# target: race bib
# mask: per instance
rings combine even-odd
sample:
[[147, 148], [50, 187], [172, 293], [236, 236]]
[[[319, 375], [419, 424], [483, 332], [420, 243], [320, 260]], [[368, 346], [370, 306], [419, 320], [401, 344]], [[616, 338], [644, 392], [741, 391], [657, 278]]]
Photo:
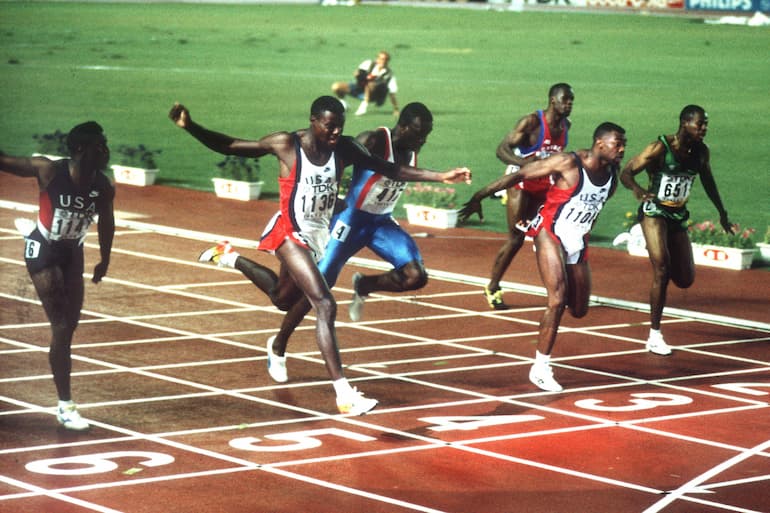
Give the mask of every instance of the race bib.
[[31, 239], [25, 239], [25, 259], [35, 259], [39, 257], [41, 245], [38, 241]]
[[351, 230], [350, 226], [338, 219], [334, 225], [332, 229], [330, 234], [332, 238], [341, 242], [345, 242], [349, 235]]
[[370, 187], [358, 208], [363, 211], [374, 214], [386, 214], [391, 213], [406, 187], [406, 182], [380, 177]]
[[84, 212], [74, 212], [57, 208], [54, 210], [49, 237], [50, 240], [77, 240], [83, 238], [86, 234], [90, 225], [93, 220], [93, 214]]
[[687, 175], [662, 175], [660, 185], [657, 192], [657, 198], [660, 204], [667, 206], [673, 206], [677, 207], [683, 205], [687, 202], [695, 177]]

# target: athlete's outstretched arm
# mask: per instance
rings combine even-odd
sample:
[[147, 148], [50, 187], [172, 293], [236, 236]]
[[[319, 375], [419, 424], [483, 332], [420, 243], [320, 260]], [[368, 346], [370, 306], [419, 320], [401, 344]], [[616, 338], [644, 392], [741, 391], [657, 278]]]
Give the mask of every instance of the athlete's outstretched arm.
[[289, 137], [288, 133], [280, 132], [266, 136], [257, 141], [238, 138], [208, 129], [193, 121], [187, 108], [179, 103], [175, 103], [169, 113], [169, 118], [179, 127], [185, 130], [208, 148], [219, 153], [254, 158], [258, 158], [268, 154], [277, 155], [287, 144]]

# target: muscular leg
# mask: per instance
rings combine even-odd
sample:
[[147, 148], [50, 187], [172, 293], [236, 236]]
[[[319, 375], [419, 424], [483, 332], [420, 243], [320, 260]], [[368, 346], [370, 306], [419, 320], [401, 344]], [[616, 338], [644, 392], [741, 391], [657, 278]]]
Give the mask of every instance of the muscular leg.
[[52, 334], [49, 351], [49, 362], [58, 396], [61, 401], [71, 401], [71, 344], [74, 332], [78, 324], [83, 302], [84, 287], [82, 278], [82, 274], [72, 271], [66, 271], [59, 267], [54, 266], [42, 270], [32, 275], [31, 278], [50, 323]]
[[247, 277], [251, 281], [261, 290], [270, 297], [279, 281], [278, 276], [269, 268], [242, 256], [239, 256], [235, 261], [234, 267]]
[[296, 328], [310, 311], [311, 307], [310, 303], [306, 297], [302, 297], [299, 301], [294, 304], [287, 312], [282, 321], [280, 329], [273, 342], [273, 353], [279, 356], [284, 356], [289, 339], [296, 329]]
[[668, 228], [665, 220], [661, 218], [644, 216], [641, 223], [652, 268], [652, 281], [650, 293], [651, 329], [660, 330], [662, 313], [666, 300], [667, 288], [670, 277], [670, 257], [668, 243]]
[[428, 280], [427, 273], [422, 262], [418, 261], [411, 261], [403, 266], [399, 269], [394, 269], [386, 273], [370, 276], [364, 276], [358, 282], [357, 290], [360, 295], [365, 296], [375, 291], [402, 292], [420, 289], [426, 285]]
[[515, 227], [524, 218], [528, 205], [528, 195], [519, 189], [513, 188], [507, 189], [507, 200], [508, 238], [496, 255], [492, 270], [490, 279], [487, 287], [490, 292], [494, 292], [500, 289], [499, 283], [510, 265], [513, 259], [525, 241], [525, 233]]
[[[317, 343], [325, 361], [327, 370], [334, 381], [343, 378], [342, 366], [337, 343], [334, 323], [336, 316], [336, 303], [324, 278], [313, 259], [309, 251], [291, 242], [286, 242], [276, 251], [276, 255], [287, 272], [286, 277], [291, 279], [305, 295], [316, 314], [316, 333]], [[278, 283], [278, 288], [283, 289], [282, 284]], [[280, 276], [283, 280], [284, 273]]]
[[242, 256], [238, 256], [234, 265], [235, 269], [239, 270], [263, 292], [269, 296], [274, 305], [282, 311], [286, 311], [301, 299], [303, 293], [296, 285], [289, 275], [289, 272], [285, 265], [281, 265], [280, 271], [280, 276], [275, 274], [271, 269]]
[[550, 355], [554, 345], [560, 321], [567, 303], [567, 291], [568, 287], [566, 267], [564, 263], [563, 248], [549, 236], [545, 230], [541, 230], [536, 238], [538, 267], [540, 275], [547, 292], [547, 306], [540, 323], [537, 350], [544, 355]]
[[668, 244], [670, 259], [670, 278], [678, 288], [688, 288], [694, 283], [695, 275], [695, 269], [692, 252], [692, 246], [686, 231], [682, 230], [671, 230], [669, 233]]
[[587, 314], [588, 310], [591, 291], [591, 274], [590, 267], [587, 262], [581, 262], [576, 264], [566, 264], [567, 288], [567, 292], [568, 296], [567, 305], [572, 316], [576, 318], [582, 318]]

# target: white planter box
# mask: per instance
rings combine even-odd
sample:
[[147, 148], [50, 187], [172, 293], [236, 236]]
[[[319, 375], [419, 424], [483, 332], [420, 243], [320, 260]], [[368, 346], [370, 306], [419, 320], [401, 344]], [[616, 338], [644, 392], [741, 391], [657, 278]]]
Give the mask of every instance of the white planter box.
[[694, 260], [696, 264], [738, 270], [750, 268], [752, 263], [755, 251], [754, 249], [744, 249], [696, 244], [692, 244]]
[[110, 166], [113, 171], [114, 177], [117, 183], [139, 186], [146, 186], [153, 185], [159, 170], [157, 169], [148, 169], [119, 165]]
[[458, 210], [451, 210], [441, 209], [419, 205], [409, 204], [404, 205], [409, 223], [411, 224], [436, 228], [451, 228], [456, 226], [457, 222]]
[[[704, 245], [693, 243], [692, 247], [694, 264], [699, 265], [708, 266], [736, 270], [741, 270], [750, 268], [754, 257], [755, 249], [745, 249], [708, 245]], [[627, 248], [629, 253], [634, 256], [640, 256], [647, 257], [648, 255], [645, 245], [633, 244], [629, 241]]]
[[766, 264], [770, 264], [770, 243], [756, 243], [758, 250], [758, 260], [762, 263]]
[[221, 178], [211, 178], [214, 184], [215, 192], [218, 197], [243, 201], [255, 200], [260, 197], [262, 187], [264, 183], [263, 181], [251, 182], [238, 181]]

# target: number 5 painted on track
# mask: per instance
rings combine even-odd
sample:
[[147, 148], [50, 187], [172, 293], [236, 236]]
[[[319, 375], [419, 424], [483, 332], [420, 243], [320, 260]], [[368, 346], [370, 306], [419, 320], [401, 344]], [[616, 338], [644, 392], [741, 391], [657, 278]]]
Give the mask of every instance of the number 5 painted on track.
[[650, 409], [662, 406], [676, 406], [688, 404], [692, 402], [691, 398], [684, 396], [675, 394], [653, 393], [638, 393], [630, 395], [635, 398], [628, 401], [633, 404], [621, 406], [607, 406], [603, 405], [604, 401], [597, 399], [587, 399], [574, 402], [578, 407], [590, 410], [612, 412], [626, 412]]
[[257, 445], [262, 441], [258, 438], [252, 437], [246, 437], [234, 439], [229, 442], [230, 446], [237, 449], [252, 451], [269, 452], [280, 452], [304, 450], [318, 447], [323, 444], [317, 437], [323, 435], [329, 435], [336, 436], [356, 441], [363, 442], [374, 441], [376, 438], [349, 431], [336, 428], [324, 428], [324, 429], [301, 431], [279, 434], [265, 436], [265, 439], [290, 441], [295, 443], [285, 445], [275, 446], [261, 446]]

